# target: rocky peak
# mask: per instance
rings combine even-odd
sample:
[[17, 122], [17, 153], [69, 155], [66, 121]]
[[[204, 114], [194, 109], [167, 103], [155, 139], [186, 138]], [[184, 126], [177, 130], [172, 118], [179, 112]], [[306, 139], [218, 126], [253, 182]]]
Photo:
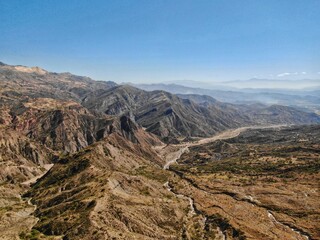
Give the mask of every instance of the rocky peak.
[[30, 67], [22, 66], [18, 65], [20, 66], [14, 66], [13, 69], [17, 71], [28, 73], [35, 73], [41, 75], [45, 75], [43, 74], [49, 73], [47, 71], [41, 68], [36, 66], [37, 67]]
[[135, 136], [135, 132], [138, 128], [136, 124], [130, 117], [126, 116], [122, 116], [121, 118], [120, 116], [120, 124], [121, 130], [125, 137], [131, 141], [135, 143], [139, 142]]

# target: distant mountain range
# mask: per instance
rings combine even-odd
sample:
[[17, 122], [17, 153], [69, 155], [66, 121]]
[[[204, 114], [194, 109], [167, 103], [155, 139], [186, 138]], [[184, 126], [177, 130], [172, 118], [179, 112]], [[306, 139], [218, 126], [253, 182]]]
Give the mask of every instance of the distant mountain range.
[[248, 80], [238, 80], [219, 82], [203, 82], [191, 80], [183, 80], [169, 81], [164, 84], [175, 84], [182, 85], [187, 87], [196, 88], [201, 88], [217, 90], [217, 89], [224, 90], [233, 90], [249, 88], [252, 89], [285, 89], [290, 90], [309, 89], [320, 88], [320, 79], [302, 79], [296, 80], [274, 79], [265, 79], [253, 78]]
[[226, 90], [226, 88], [222, 88], [210, 89], [210, 86], [201, 88], [202, 84], [198, 84], [198, 87], [191, 87], [175, 84], [131, 84], [134, 86], [149, 91], [160, 90], [167, 91], [174, 94], [191, 94], [206, 95], [214, 98], [220, 101], [237, 104], [245, 104], [260, 103], [269, 105], [276, 104], [295, 107], [306, 111], [315, 112], [319, 112], [320, 108], [320, 89], [315, 88], [302, 90], [278, 89], [255, 89], [251, 88], [237, 89], [232, 89]]

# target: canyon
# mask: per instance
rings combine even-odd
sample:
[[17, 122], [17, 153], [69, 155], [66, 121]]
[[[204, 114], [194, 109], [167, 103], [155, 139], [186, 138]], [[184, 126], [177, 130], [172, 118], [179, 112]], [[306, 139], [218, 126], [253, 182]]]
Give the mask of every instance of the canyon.
[[320, 239], [318, 223], [320, 207], [318, 201], [320, 142], [319, 115], [292, 107], [273, 105], [259, 106], [224, 103], [207, 96], [179, 96], [163, 91], [146, 91], [127, 85], [98, 81], [68, 73], [52, 73], [38, 67], [13, 66], [0, 63], [0, 231], [3, 239]]

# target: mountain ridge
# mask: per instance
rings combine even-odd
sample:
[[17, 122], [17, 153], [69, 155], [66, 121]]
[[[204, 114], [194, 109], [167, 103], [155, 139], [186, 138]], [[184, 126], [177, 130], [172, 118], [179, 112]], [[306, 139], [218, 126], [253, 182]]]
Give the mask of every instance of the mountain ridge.
[[[235, 221], [223, 213], [212, 209], [205, 209], [206, 204], [202, 197], [207, 194], [193, 184], [185, 173], [200, 170], [201, 175], [216, 169], [206, 169], [207, 164], [222, 157], [219, 152], [213, 153], [200, 143], [208, 143], [214, 134], [227, 130], [224, 136], [232, 129], [249, 125], [290, 124], [319, 123], [319, 116], [280, 105], [265, 106], [261, 104], [239, 105], [224, 103], [208, 96], [190, 95], [178, 96], [165, 91], [146, 91], [126, 85], [118, 85], [114, 83], [94, 81], [89, 78], [63, 73], [22, 72], [9, 66], [0, 66], [0, 180], [0, 230], [9, 239], [104, 239], [208, 239], [218, 236], [225, 236], [234, 240], [242, 240], [246, 236], [269, 236], [270, 232], [256, 225], [253, 232], [245, 223], [252, 220]], [[219, 151], [226, 151], [225, 156], [246, 148], [251, 145], [237, 145], [233, 147], [230, 139], [227, 143], [212, 142]], [[191, 157], [187, 164], [201, 162], [196, 166], [165, 167], [169, 162], [174, 164], [178, 158], [185, 159], [186, 154]], [[290, 143], [303, 146], [304, 138], [295, 138], [300, 131], [304, 135], [303, 127], [298, 127], [292, 131]], [[199, 149], [205, 148], [196, 154], [186, 151], [189, 142], [200, 144]], [[313, 171], [316, 155], [308, 155], [311, 161], [305, 165], [304, 171]], [[219, 193], [221, 209], [231, 207], [225, 200], [226, 193]], [[280, 233], [276, 224], [264, 215], [265, 224]], [[306, 231], [314, 233], [313, 224], [309, 225], [302, 219], [298, 226], [305, 226]], [[305, 150], [298, 147], [295, 151], [303, 157]], [[265, 131], [271, 137], [279, 131]], [[216, 181], [215, 176], [208, 175], [208, 181]], [[247, 142], [248, 136], [256, 133], [251, 131], [243, 141]], [[244, 156], [256, 156], [245, 151]], [[235, 171], [230, 163], [227, 169]], [[288, 236], [292, 236], [293, 232], [285, 231]], [[261, 209], [252, 213], [265, 213]], [[239, 164], [251, 164], [241, 160]], [[317, 134], [311, 131], [306, 136]], [[210, 193], [207, 198], [213, 203]], [[237, 218], [232, 210], [231, 217]], [[314, 146], [307, 151], [314, 152]], [[293, 158], [292, 163], [298, 162]], [[276, 141], [283, 141], [281, 137]], [[195, 161], [191, 161], [195, 155]], [[233, 196], [231, 192], [228, 198]]]

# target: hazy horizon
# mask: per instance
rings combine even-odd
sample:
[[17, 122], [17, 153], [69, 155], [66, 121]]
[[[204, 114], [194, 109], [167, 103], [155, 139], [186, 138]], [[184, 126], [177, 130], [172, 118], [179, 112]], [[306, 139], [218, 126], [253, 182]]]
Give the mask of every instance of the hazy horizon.
[[[118, 81], [99, 79], [95, 79], [91, 76], [83, 75], [97, 81], [112, 81], [118, 84], [134, 84], [139, 85], [150, 84], [150, 85], [154, 84], [177, 85], [194, 88], [207, 88], [225, 90], [240, 89], [270, 89], [305, 90], [317, 88], [320, 88], [320, 79], [264, 79], [260, 78], [242, 79], [235, 80], [215, 81], [200, 81], [188, 79], [175, 80], [171, 80], [155, 82], [145, 81], [146, 82]], [[28, 66], [20, 64], [9, 64], [0, 60], [0, 64], [1, 63], [11, 66], [20, 66], [28, 68], [38, 67], [46, 71], [53, 72], [52, 70], [42, 68], [42, 66]], [[67, 71], [65, 72], [55, 72], [59, 74], [64, 73], [69, 73], [75, 75], [80, 75], [74, 72]], [[20, 69], [15, 69], [22, 72], [26, 70]]]
[[14, 65], [39, 66], [50, 71], [59, 72], [69, 72], [90, 77], [94, 79], [119, 82], [150, 83], [173, 81], [177, 79], [190, 79], [201, 82], [222, 82], [240, 79], [245, 80], [254, 78], [283, 80], [320, 79], [320, 43], [319, 14], [320, 2], [315, 0], [305, 1], [274, 0], [263, 2], [250, 0], [240, 1], [123, 1], [119, 2], [91, 1], [74, 1], [62, 2], [32, 1], [24, 2], [13, 0], [0, 2], [0, 29], [1, 39], [0, 43], [1, 61]]

